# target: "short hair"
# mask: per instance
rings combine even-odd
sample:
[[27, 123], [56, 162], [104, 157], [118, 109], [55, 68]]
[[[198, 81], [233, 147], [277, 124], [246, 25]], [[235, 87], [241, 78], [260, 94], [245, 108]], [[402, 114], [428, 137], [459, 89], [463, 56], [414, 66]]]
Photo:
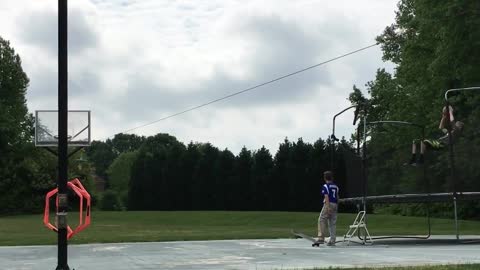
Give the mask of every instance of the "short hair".
[[322, 174], [324, 174], [324, 179], [330, 181], [334, 180], [333, 179], [333, 172], [331, 171], [326, 171]]

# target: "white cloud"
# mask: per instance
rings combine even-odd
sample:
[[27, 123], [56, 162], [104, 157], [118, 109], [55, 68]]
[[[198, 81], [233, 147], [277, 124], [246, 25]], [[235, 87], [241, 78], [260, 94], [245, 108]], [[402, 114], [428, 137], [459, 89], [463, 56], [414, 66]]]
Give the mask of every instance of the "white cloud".
[[[278, 1], [215, 0], [208, 1], [93, 0], [89, 1], [69, 1], [70, 57], [69, 61], [70, 109], [92, 109], [93, 138], [100, 139], [246, 88], [373, 43], [376, 36], [393, 21], [397, 0]], [[137, 134], [150, 135], [160, 132], [167, 132], [186, 143], [190, 141], [208, 141], [221, 148], [228, 148], [237, 153], [243, 145], [256, 150], [264, 144], [274, 152], [285, 136], [295, 141], [299, 136], [310, 143], [331, 133], [331, 119], [334, 114], [349, 105], [346, 99], [354, 83], [362, 87], [369, 80], [373, 79], [377, 68], [392, 65], [382, 63], [380, 47], [374, 48], [221, 102], [135, 131]], [[10, 41], [22, 58], [24, 68], [31, 80], [27, 96], [29, 109], [55, 109], [57, 100], [56, 17], [57, 1], [0, 0], [0, 36]], [[338, 134], [348, 136], [352, 128], [350, 119], [345, 115], [338, 123]]]

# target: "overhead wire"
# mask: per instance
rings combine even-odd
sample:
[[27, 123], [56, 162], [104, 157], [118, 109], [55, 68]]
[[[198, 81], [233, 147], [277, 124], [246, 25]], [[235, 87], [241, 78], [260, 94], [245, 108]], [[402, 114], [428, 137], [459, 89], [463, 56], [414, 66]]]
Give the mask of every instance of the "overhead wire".
[[377, 43], [366, 46], [361, 48], [341, 55], [330, 59], [307, 67], [287, 74], [256, 85], [233, 93], [213, 100], [178, 112], [164, 117], [147, 123], [142, 125], [131, 128], [122, 132], [117, 133], [109, 136], [107, 138], [112, 137], [119, 133], [128, 133], [135, 130], [149, 126], [154, 124], [174, 117], [218, 102], [227, 99], [261, 87], [284, 79], [315, 68], [340, 59], [360, 52], [379, 45], [378, 41]]

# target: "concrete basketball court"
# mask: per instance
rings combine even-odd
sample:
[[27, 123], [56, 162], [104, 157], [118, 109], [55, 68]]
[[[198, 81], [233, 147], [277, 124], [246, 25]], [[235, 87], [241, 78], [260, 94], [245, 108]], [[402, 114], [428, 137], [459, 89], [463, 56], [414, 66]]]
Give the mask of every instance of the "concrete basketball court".
[[[197, 270], [236, 269], [240, 270], [247, 269], [257, 270], [266, 269], [291, 269], [341, 267], [380, 266], [475, 263], [480, 263], [480, 243], [464, 244], [456, 244], [439, 241], [422, 242], [418, 241], [403, 242], [386, 241], [364, 246], [357, 244], [346, 245], [339, 243], [334, 247], [326, 247], [314, 248], [310, 246], [311, 242], [304, 239], [274, 239], [270, 240], [240, 240], [139, 243], [69, 245], [69, 269], [84, 270], [100, 269], [105, 270], [164, 269], [193, 269]], [[57, 262], [57, 246], [21, 246], [19, 247], [0, 247], [0, 261], [1, 269], [6, 270], [55, 269]], [[445, 240], [445, 237], [436, 237], [437, 240]]]

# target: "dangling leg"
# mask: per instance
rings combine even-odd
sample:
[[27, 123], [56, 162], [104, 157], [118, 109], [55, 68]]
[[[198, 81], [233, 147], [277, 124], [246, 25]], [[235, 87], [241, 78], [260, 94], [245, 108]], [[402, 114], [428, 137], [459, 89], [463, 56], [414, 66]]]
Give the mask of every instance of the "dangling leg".
[[420, 148], [420, 153], [419, 157], [418, 164], [423, 164], [424, 162], [424, 155], [426, 151], [426, 146], [425, 141], [421, 141], [420, 146], [421, 150]]
[[418, 163], [423, 165], [424, 161], [424, 156], [427, 150], [427, 148], [430, 150], [436, 151], [441, 150], [445, 148], [447, 144], [448, 136], [445, 136], [438, 139], [426, 139], [421, 142], [421, 151]]
[[415, 140], [414, 140], [412, 144], [412, 155], [410, 161], [406, 164], [404, 165], [416, 165], [416, 161], [417, 147], [417, 142], [419, 141]]

